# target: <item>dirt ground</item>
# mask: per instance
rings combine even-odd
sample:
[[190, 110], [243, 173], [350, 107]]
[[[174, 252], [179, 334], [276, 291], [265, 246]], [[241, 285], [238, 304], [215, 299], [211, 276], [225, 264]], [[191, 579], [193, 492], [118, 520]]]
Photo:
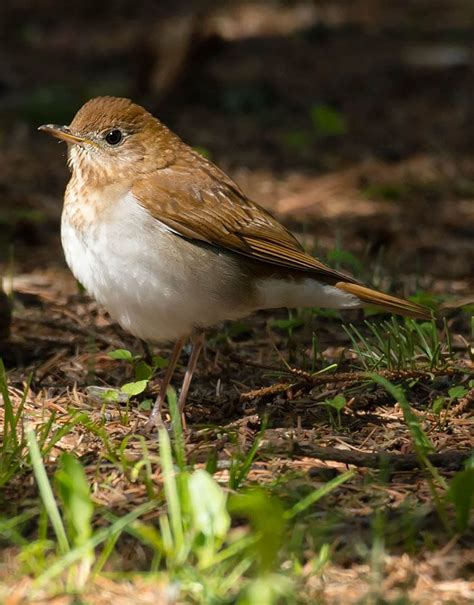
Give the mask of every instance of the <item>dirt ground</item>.
[[[35, 130], [42, 123], [67, 123], [86, 98], [104, 93], [134, 96], [188, 142], [197, 147], [232, 175], [249, 197], [261, 203], [293, 230], [308, 249], [375, 285], [400, 295], [419, 295], [446, 306], [440, 333], [450, 332], [456, 374], [442, 373], [435, 381], [424, 376], [410, 393], [410, 402], [423, 417], [424, 428], [439, 452], [472, 450], [472, 387], [444, 428], [429, 410], [434, 398], [472, 379], [472, 312], [474, 301], [474, 38], [467, 21], [441, 28], [343, 23], [337, 27], [316, 21], [306, 28], [295, 24], [296, 33], [267, 32], [247, 38], [243, 33], [227, 40], [213, 32], [191, 41], [186, 60], [164, 92], [152, 89], [161, 58], [140, 44], [140, 32], [151, 27], [145, 18], [112, 19], [110, 29], [98, 24], [83, 31], [64, 17], [44, 18], [19, 1], [17, 15], [30, 15], [19, 23], [11, 14], [8, 41], [0, 47], [0, 269], [4, 289], [14, 300], [10, 337], [0, 341], [0, 354], [6, 366], [12, 391], [18, 397], [29, 375], [33, 376], [24, 413], [36, 423], [54, 409], [57, 424], [71, 418], [71, 410], [85, 410], [94, 418], [107, 414], [107, 433], [113, 441], [124, 437], [146, 420], [147, 412], [135, 405], [127, 424], [118, 405], [98, 402], [91, 393], [90, 386], [117, 387], [131, 379], [131, 368], [108, 357], [107, 352], [120, 347], [142, 354], [144, 346], [120, 330], [96, 304], [80, 292], [63, 259], [59, 235], [62, 195], [68, 176], [64, 149]], [[396, 535], [387, 535], [383, 585], [386, 602], [393, 603], [403, 588], [413, 603], [469, 603], [474, 597], [470, 536], [449, 537], [434, 516], [427, 479], [417, 467], [395, 471], [385, 489], [368, 481], [374, 472], [364, 456], [377, 452], [408, 455], [413, 449], [400, 407], [381, 389], [331, 383], [261, 392], [261, 387], [297, 382], [286, 366], [310, 372], [341, 360], [339, 371], [360, 371], [339, 318], [315, 314], [282, 330], [274, 320], [288, 320], [287, 310], [259, 314], [234, 326], [219, 327], [211, 333], [192, 388], [186, 413], [189, 456], [198, 463], [214, 448], [223, 458], [236, 447], [246, 452], [267, 413], [270, 422], [248, 481], [271, 484], [279, 477], [295, 476], [284, 488], [284, 497], [293, 498], [303, 486], [318, 485], [327, 469], [344, 470], [348, 466], [335, 456], [324, 462], [319, 448], [359, 454], [357, 479], [323, 503], [324, 510], [341, 509], [333, 562], [324, 577], [307, 575], [307, 591], [323, 603], [357, 603], [366, 597], [372, 571], [350, 546], [351, 541], [368, 542], [375, 513], [389, 507], [399, 532], [406, 510], [417, 503], [417, 532], [431, 532], [433, 544], [418, 544], [408, 553]], [[98, 484], [94, 499], [120, 513], [146, 498], [146, 491], [119, 475], [105, 487]], [[80, 427], [65, 438], [52, 455], [71, 448], [86, 462], [91, 478], [101, 471], [101, 442]], [[31, 477], [19, 484], [14, 478], [0, 490], [1, 506], [16, 514], [36, 491]], [[320, 402], [341, 392], [351, 401], [338, 427]], [[187, 352], [175, 377], [177, 387], [184, 373]], [[458, 466], [446, 465], [441, 472], [448, 480]], [[359, 315], [347, 318], [366, 330]], [[147, 71], [136, 62], [148, 56]], [[157, 393], [157, 379], [147, 397]], [[319, 353], [314, 359], [314, 333]], [[155, 351], [166, 357], [166, 347]]]

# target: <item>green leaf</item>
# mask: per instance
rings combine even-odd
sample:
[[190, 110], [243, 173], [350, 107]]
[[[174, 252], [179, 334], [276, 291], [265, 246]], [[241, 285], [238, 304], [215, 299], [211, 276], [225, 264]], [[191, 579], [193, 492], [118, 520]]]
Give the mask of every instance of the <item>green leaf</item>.
[[156, 369], [161, 369], [165, 368], [169, 365], [169, 361], [166, 359], [160, 356], [153, 356], [152, 361], [153, 359], [153, 364]]
[[[294, 586], [291, 579], [281, 574], [270, 574], [270, 573], [258, 577], [251, 581], [243, 590], [237, 601], [237, 605], [275, 605], [283, 602], [283, 598], [288, 597], [292, 597], [294, 592]], [[290, 602], [286, 598], [284, 602]]]
[[454, 387], [453, 387], [448, 390], [448, 394], [451, 400], [458, 399], [464, 397], [467, 393], [468, 391], [469, 390], [462, 386], [456, 386]]
[[326, 399], [324, 402], [337, 410], [342, 410], [344, 406], [345, 406], [347, 402], [345, 397], [341, 395], [337, 395], [332, 399]]
[[247, 518], [259, 539], [255, 546], [261, 573], [269, 572], [276, 565], [283, 539], [285, 524], [284, 512], [281, 502], [261, 489], [251, 489], [244, 493], [240, 492], [231, 496], [229, 500], [229, 509], [231, 514]]
[[363, 271], [363, 266], [361, 262], [355, 255], [348, 251], [340, 248], [332, 249], [328, 254], [328, 261], [332, 264], [340, 265], [344, 265], [349, 268], [353, 270], [357, 274], [361, 274]]
[[443, 409], [445, 404], [445, 398], [442, 396], [436, 398], [433, 402], [432, 406], [432, 410], [434, 414], [439, 415]]
[[148, 380], [139, 380], [139, 381], [127, 383], [122, 386], [121, 391], [126, 394], [130, 396], [130, 397], [135, 396], [141, 393], [146, 389], [148, 384]]
[[153, 374], [153, 370], [145, 361], [141, 361], [136, 364], [134, 369], [135, 379], [138, 381], [145, 380], [149, 380]]
[[112, 402], [119, 401], [119, 394], [117, 390], [115, 389], [108, 389], [103, 392], [102, 397], [105, 402]]
[[151, 399], [144, 399], [146, 400], [141, 401], [138, 407], [139, 407], [140, 410], [146, 411], [150, 411], [152, 408], [153, 404], [153, 400]]
[[313, 105], [310, 111], [310, 116], [312, 120], [314, 128], [319, 135], [328, 136], [338, 136], [346, 134], [347, 130], [347, 125], [346, 120], [343, 114], [332, 107], [323, 104]]
[[111, 359], [118, 360], [134, 361], [133, 360], [133, 356], [131, 352], [125, 349], [116, 349], [116, 350], [109, 352], [108, 355]]
[[230, 517], [226, 507], [227, 499], [225, 492], [207, 472], [201, 469], [197, 469], [189, 478], [189, 488], [194, 528], [208, 537], [217, 537], [222, 539], [225, 537], [230, 526]]
[[460, 531], [464, 531], [468, 528], [470, 514], [474, 505], [474, 468], [470, 467], [456, 473], [452, 479], [449, 487], [448, 498], [453, 502], [455, 507], [457, 524]]

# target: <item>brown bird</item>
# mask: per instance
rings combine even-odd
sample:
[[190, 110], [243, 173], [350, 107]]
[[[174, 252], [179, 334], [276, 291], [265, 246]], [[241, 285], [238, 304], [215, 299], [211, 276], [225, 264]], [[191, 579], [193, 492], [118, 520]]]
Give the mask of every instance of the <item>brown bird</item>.
[[159, 419], [167, 388], [186, 339], [191, 337], [193, 347], [179, 398], [179, 408], [182, 412], [203, 341], [202, 330], [225, 320], [237, 319], [260, 309], [284, 307], [305, 307], [354, 308], [369, 303], [391, 312], [423, 319], [430, 319], [430, 311], [424, 307], [365, 287], [351, 277], [330, 268], [306, 252], [292, 234], [262, 207], [250, 200], [226, 174], [185, 143], [145, 109], [125, 98], [99, 97], [89, 101], [80, 109], [69, 126], [45, 125], [39, 129], [68, 142], [68, 162], [72, 172], [65, 194], [61, 233], [66, 260], [74, 275], [123, 328], [137, 337], [154, 342], [175, 341], [174, 350], [149, 421], [149, 427]]

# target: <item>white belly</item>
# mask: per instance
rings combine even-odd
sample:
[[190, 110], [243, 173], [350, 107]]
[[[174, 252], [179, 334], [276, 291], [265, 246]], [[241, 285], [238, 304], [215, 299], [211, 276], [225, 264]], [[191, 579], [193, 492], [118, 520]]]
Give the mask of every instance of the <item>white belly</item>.
[[71, 214], [66, 206], [63, 212], [61, 234], [66, 260], [75, 277], [98, 302], [105, 306], [112, 317], [125, 329], [137, 337], [152, 341], [166, 341], [190, 334], [195, 328], [211, 326], [223, 320], [241, 317], [252, 311], [243, 299], [239, 305], [239, 292], [234, 281], [238, 270], [233, 259], [198, 247], [175, 235], [146, 212], [128, 195], [114, 203], [114, 210], [106, 214], [108, 219], [79, 230], [71, 224]]
[[355, 307], [361, 305], [358, 299], [334, 287], [322, 284], [310, 277], [303, 279], [283, 279], [275, 277], [259, 280], [252, 279], [232, 254], [221, 253], [210, 248], [199, 246], [173, 233], [138, 204], [132, 195], [128, 194], [112, 202], [100, 216], [95, 213], [93, 203], [88, 204], [77, 200], [66, 204], [63, 212], [61, 234], [67, 263], [75, 276], [92, 296], [107, 309], [111, 316], [125, 329], [137, 337], [155, 342], [172, 340], [191, 334], [195, 329], [212, 326], [222, 321], [245, 316], [260, 308], [307, 306], [321, 306], [337, 308]]

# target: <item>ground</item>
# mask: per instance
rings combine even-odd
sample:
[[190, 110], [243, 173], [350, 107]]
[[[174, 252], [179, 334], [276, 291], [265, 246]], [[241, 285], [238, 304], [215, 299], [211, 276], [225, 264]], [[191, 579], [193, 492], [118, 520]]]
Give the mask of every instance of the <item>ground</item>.
[[[326, 28], [323, 22], [292, 34], [205, 40], [197, 43], [169, 90], [159, 98], [144, 86], [138, 98], [184, 138], [229, 172], [246, 193], [280, 218], [315, 255], [377, 287], [439, 308], [436, 322], [421, 324], [373, 314], [278, 310], [211, 330], [186, 407], [184, 437], [176, 426], [171, 438], [174, 465], [167, 466], [166, 438], [143, 432], [151, 399], [156, 396], [169, 347], [148, 348], [120, 330], [79, 287], [64, 264], [59, 237], [61, 198], [67, 178], [65, 150], [34, 130], [40, 123], [68, 121], [83, 100], [100, 92], [129, 94], [136, 90], [135, 47], [126, 36], [127, 20], [114, 22], [113, 39], [90, 35], [83, 40], [65, 20], [42, 20], [33, 14], [9, 33], [0, 93], [0, 241], [2, 282], [13, 308], [10, 336], [6, 338], [7, 305], [0, 306], [0, 354], [7, 371], [0, 376], [4, 433], [0, 466], [0, 601], [7, 603], [280, 603], [471, 603], [474, 599], [472, 576], [472, 529], [468, 517], [474, 481], [472, 474], [473, 328], [474, 204], [472, 36], [456, 23], [433, 31], [357, 25]], [[46, 491], [51, 484], [69, 543], [62, 541]], [[178, 388], [189, 354], [186, 350], [173, 382]], [[204, 509], [208, 525], [197, 520]], [[35, 457], [34, 434], [41, 452]]]

